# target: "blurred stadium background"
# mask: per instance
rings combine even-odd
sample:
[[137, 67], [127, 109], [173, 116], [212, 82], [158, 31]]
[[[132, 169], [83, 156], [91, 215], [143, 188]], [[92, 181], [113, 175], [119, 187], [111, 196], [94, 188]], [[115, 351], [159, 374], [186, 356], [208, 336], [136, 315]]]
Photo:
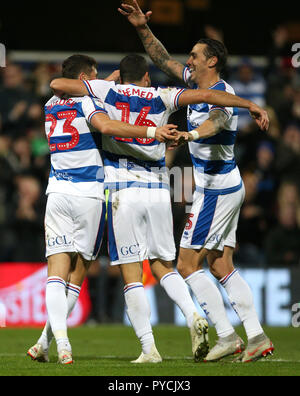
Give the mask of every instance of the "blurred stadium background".
[[[237, 236], [238, 244], [235, 254], [235, 261], [252, 288], [260, 318], [264, 324], [271, 326], [290, 326], [292, 322], [292, 307], [300, 301], [300, 71], [291, 47], [300, 42], [300, 21], [291, 8], [284, 9], [281, 3], [251, 1], [251, 7], [240, 1], [192, 0], [139, 0], [144, 10], [153, 9], [151, 28], [174, 57], [184, 63], [193, 44], [202, 36], [217, 38], [224, 41], [231, 55], [224, 77], [235, 89], [237, 94], [250, 99], [267, 108], [271, 119], [270, 131], [266, 134], [258, 130], [246, 113], [240, 112], [240, 130], [236, 146], [236, 157], [242, 173], [246, 189], [246, 198], [241, 213]], [[15, 326], [42, 325], [46, 318], [44, 303], [44, 286], [46, 277], [43, 220], [46, 198], [44, 194], [49, 170], [49, 153], [44, 131], [43, 105], [51, 95], [49, 84], [52, 78], [60, 75], [60, 63], [72, 53], [84, 53], [94, 56], [99, 63], [99, 76], [105, 77], [117, 68], [121, 58], [131, 52], [145, 53], [134, 30], [117, 11], [120, 1], [111, 0], [97, 5], [73, 8], [68, 4], [61, 4], [38, 10], [27, 2], [17, 6], [1, 5], [0, 26], [1, 42], [6, 48], [6, 67], [0, 67], [0, 327], [2, 311], [2, 325]], [[100, 259], [92, 265], [80, 302], [70, 320], [70, 326], [85, 323], [125, 323], [122, 284], [118, 270], [110, 268], [104, 239]], [[151, 302], [153, 324], [168, 323], [184, 324], [183, 319], [151, 276], [145, 262], [145, 281]], [[177, 246], [186, 220], [185, 205], [174, 203], [174, 230]], [[168, 166], [191, 166], [187, 151], [184, 147], [168, 158]], [[151, 65], [153, 85], [179, 85]], [[186, 111], [182, 110], [171, 119], [185, 131]], [[233, 323], [237, 323], [235, 314], [228, 308]]]

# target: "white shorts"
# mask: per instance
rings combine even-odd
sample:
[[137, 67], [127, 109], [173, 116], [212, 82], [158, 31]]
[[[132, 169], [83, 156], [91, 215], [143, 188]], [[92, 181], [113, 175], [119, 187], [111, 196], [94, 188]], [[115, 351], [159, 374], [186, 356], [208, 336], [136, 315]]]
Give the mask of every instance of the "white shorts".
[[107, 210], [108, 217], [109, 252], [111, 265], [115, 265], [139, 262], [149, 259], [160, 259], [164, 261], [173, 261], [176, 255], [176, 251], [173, 233], [173, 219], [172, 215], [170, 194], [168, 190], [164, 189], [129, 188], [118, 191], [111, 192]]
[[183, 233], [180, 245], [182, 248], [198, 250], [204, 248], [211, 250], [216, 250], [223, 251], [225, 246], [235, 248], [236, 244], [236, 232], [240, 210], [244, 200], [245, 192], [244, 185], [239, 191], [226, 195], [206, 195], [200, 192], [195, 192], [191, 212], [187, 224]]
[[57, 193], [51, 193], [48, 197], [46, 209], [45, 222], [46, 257], [59, 253], [72, 252], [80, 253], [86, 260], [93, 260], [98, 256], [102, 241], [105, 223], [105, 216], [106, 210], [104, 201], [99, 199], [74, 196]]

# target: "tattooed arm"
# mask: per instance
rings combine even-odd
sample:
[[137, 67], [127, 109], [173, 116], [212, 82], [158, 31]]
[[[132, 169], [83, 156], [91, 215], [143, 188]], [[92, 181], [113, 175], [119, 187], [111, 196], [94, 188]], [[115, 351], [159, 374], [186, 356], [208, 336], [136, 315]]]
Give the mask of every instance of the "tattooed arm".
[[206, 139], [214, 136], [224, 129], [225, 125], [228, 120], [228, 115], [224, 111], [220, 110], [215, 110], [210, 112], [209, 117], [202, 125], [192, 131], [188, 132], [177, 132], [177, 136], [173, 144], [168, 148], [172, 150], [185, 143], [201, 139]]
[[135, 27], [146, 51], [155, 65], [164, 72], [170, 76], [183, 81], [183, 75], [184, 65], [171, 58], [168, 52], [161, 42], [156, 38], [150, 29], [147, 24], [152, 13], [150, 10], [145, 15], [141, 10], [136, 0], [132, 0], [132, 5], [126, 4], [121, 4], [122, 8], [118, 9], [121, 14], [127, 17], [128, 21]]
[[197, 139], [189, 139], [194, 140], [209, 138], [217, 134], [224, 129], [225, 125], [228, 120], [228, 116], [224, 111], [220, 110], [215, 110], [210, 112], [208, 120], [207, 120], [199, 127], [193, 131], [197, 132], [199, 137], [196, 136], [196, 132], [193, 137]]

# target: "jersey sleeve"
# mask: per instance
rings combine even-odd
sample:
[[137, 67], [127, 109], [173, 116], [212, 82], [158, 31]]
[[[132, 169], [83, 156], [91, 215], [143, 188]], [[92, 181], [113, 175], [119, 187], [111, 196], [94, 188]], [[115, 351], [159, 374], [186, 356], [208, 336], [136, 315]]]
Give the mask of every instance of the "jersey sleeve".
[[85, 96], [82, 102], [82, 110], [85, 117], [88, 122], [91, 123], [91, 121], [94, 115], [99, 113], [103, 114], [107, 114], [107, 112], [104, 107], [104, 103], [99, 99], [89, 98], [91, 97]]
[[[228, 120], [233, 116], [234, 112], [234, 108], [232, 107], [224, 107], [216, 105], [210, 105], [209, 108], [209, 112], [211, 112], [217, 110], [223, 111], [227, 116], [228, 118]], [[224, 82], [216, 84], [216, 86], [211, 88], [211, 89], [216, 90], [220, 90], [226, 92], [227, 92], [227, 88]], [[233, 93], [234, 95], [234, 92], [230, 92], [228, 93]]]
[[89, 93], [89, 96], [93, 98], [98, 98], [103, 100], [104, 101], [106, 96], [110, 89], [114, 87], [116, 83], [98, 79], [95, 80], [85, 80], [83, 81]]
[[60, 98], [56, 96], [52, 96], [47, 102], [44, 106], [45, 109], [47, 109], [47, 107], [51, 106], [54, 102], [60, 99]]
[[229, 108], [220, 106], [218, 106], [215, 105], [210, 108], [209, 113], [210, 113], [217, 110], [221, 111], [227, 116], [228, 120], [232, 117], [233, 113], [233, 108]]
[[185, 90], [186, 89], [170, 88], [159, 88], [158, 91], [159, 95], [165, 106], [170, 113], [172, 113], [180, 109], [178, 102], [180, 96]]

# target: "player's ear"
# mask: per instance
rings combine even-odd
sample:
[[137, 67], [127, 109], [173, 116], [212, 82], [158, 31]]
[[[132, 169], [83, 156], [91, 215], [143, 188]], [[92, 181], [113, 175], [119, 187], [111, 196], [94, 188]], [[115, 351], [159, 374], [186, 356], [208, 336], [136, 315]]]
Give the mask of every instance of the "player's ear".
[[216, 66], [218, 62], [218, 58], [216, 56], [212, 56], [214, 57], [209, 58], [208, 62], [208, 66], [209, 68], [213, 68], [216, 67]]
[[151, 87], [151, 80], [149, 72], [146, 72], [144, 76], [144, 78], [146, 82], [147, 87]]
[[80, 74], [78, 78], [79, 80], [84, 81], [82, 80], [87, 80], [88, 78], [88, 76], [83, 72], [81, 73]]

